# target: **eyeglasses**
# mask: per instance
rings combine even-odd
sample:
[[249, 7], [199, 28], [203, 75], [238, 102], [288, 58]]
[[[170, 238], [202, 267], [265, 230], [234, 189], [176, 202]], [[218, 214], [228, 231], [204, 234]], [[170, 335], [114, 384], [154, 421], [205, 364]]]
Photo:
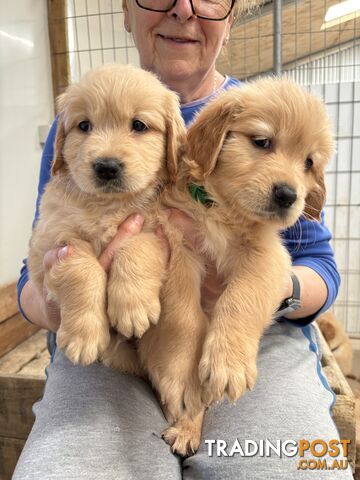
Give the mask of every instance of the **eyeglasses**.
[[[230, 14], [236, 0], [189, 0], [192, 8], [192, 13], [199, 18], [216, 21], [225, 20]], [[176, 4], [178, 0], [135, 0], [138, 6], [146, 10], [157, 12], [169, 12]]]

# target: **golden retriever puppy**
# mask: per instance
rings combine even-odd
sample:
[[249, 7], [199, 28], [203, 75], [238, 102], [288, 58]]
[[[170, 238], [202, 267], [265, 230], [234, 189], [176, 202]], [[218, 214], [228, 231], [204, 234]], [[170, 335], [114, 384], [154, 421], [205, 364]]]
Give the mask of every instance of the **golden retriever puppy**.
[[[207, 321], [200, 304], [200, 292], [194, 292], [193, 285], [200, 282], [202, 267], [192, 251], [182, 248], [182, 235], [168, 224], [162, 205], [162, 198], [175, 180], [186, 137], [186, 131], [180, 113], [177, 95], [165, 88], [151, 73], [128, 66], [111, 65], [90, 72], [77, 84], [71, 85], [58, 101], [59, 115], [51, 179], [42, 197], [39, 218], [30, 241], [29, 264], [30, 276], [41, 292], [45, 281], [49, 296], [57, 301], [61, 310], [61, 324], [57, 334], [57, 345], [75, 363], [89, 364], [99, 359], [106, 365], [150, 379], [159, 395], [168, 420], [173, 423], [184, 411], [199, 412], [202, 408], [198, 368]], [[129, 240], [115, 253], [108, 277], [98, 262], [98, 257], [115, 234], [119, 224], [133, 212], [141, 212], [146, 219], [141, 233]], [[74, 246], [74, 253], [64, 261], [60, 261], [44, 275], [42, 264], [44, 255], [48, 250], [65, 244]], [[159, 241], [154, 232], [160, 222], [171, 244], [171, 259], [168, 267]]]
[[339, 320], [329, 310], [319, 316], [317, 320], [319, 327], [342, 371], [345, 376], [352, 374], [352, 367], [353, 351], [351, 342], [345, 331], [343, 326]]
[[[162, 85], [156, 77], [150, 73], [130, 66], [110, 65], [91, 71], [78, 83], [70, 86], [58, 100], [59, 117], [51, 179], [41, 199], [40, 216], [30, 241], [29, 264], [30, 277], [42, 292], [44, 277], [42, 263], [45, 252], [55, 247], [73, 244], [75, 253], [64, 261], [59, 261], [45, 277], [49, 296], [57, 301], [61, 309], [61, 323], [57, 336], [57, 345], [73, 361], [87, 365], [95, 361], [109, 348], [108, 357], [120, 340], [115, 335], [110, 346], [110, 325], [126, 337], [141, 337], [151, 324], [157, 324], [160, 312], [159, 294], [165, 270], [165, 260], [160, 243], [154, 233], [158, 220], [159, 200], [162, 190], [175, 179], [179, 150], [185, 135], [185, 128], [180, 114], [177, 96]], [[115, 254], [108, 277], [98, 262], [98, 257], [115, 234], [120, 223], [131, 214], [140, 211], [146, 216], [143, 231]], [[125, 370], [136, 371], [134, 350], [127, 344], [123, 344], [119, 357], [124, 357]]]
[[[221, 94], [203, 109], [188, 130], [188, 158], [180, 180], [168, 201], [172, 206], [177, 206], [189, 214], [197, 223], [200, 249], [216, 263], [218, 273], [224, 280], [224, 291], [208, 315], [209, 323], [199, 365], [199, 377], [203, 388], [202, 397], [205, 405], [221, 400], [226, 394], [230, 401], [236, 401], [247, 388], [252, 388], [257, 376], [256, 360], [260, 338], [283, 300], [285, 284], [291, 270], [290, 257], [280, 238], [280, 231], [294, 224], [303, 212], [311, 220], [318, 220], [325, 200], [324, 170], [333, 152], [334, 144], [327, 114], [321, 101], [289, 80], [268, 78], [256, 81], [240, 88], [233, 88]], [[164, 433], [165, 438], [179, 453], [188, 454], [198, 447], [203, 411], [197, 414], [185, 412], [176, 424]], [[188, 189], [190, 184], [203, 198], [202, 202], [191, 201]], [[193, 289], [197, 293], [200, 288], [199, 282]]]

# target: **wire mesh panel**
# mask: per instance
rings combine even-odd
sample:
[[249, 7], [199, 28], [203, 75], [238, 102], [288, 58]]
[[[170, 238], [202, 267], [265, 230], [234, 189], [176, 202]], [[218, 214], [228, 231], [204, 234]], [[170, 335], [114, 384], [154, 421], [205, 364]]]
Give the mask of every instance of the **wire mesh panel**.
[[[284, 70], [299, 83], [306, 85], [322, 97], [331, 117], [337, 142], [337, 152], [327, 169], [326, 178], [327, 192], [326, 221], [333, 233], [333, 245], [342, 281], [338, 297], [334, 307], [334, 313], [343, 323], [349, 335], [360, 338], [360, 1], [341, 1], [307, 0], [303, 2], [296, 2], [291, 7], [296, 18], [308, 12], [308, 30], [299, 32], [299, 28], [295, 29], [297, 50], [300, 51], [299, 36], [309, 40], [306, 54], [295, 59], [290, 63], [284, 65]], [[284, 35], [284, 50], [286, 47], [286, 36]]]
[[352, 336], [359, 337], [360, 327], [360, 154], [360, 82], [337, 82], [324, 84], [312, 85], [310, 89], [320, 95], [324, 100], [331, 118], [337, 141], [337, 153], [332, 159], [326, 173], [327, 203], [325, 208], [326, 222], [333, 233], [333, 245], [342, 281], [338, 297], [334, 307], [334, 313], [344, 324], [348, 333]]
[[121, 0], [67, 0], [67, 17], [66, 21], [67, 27], [69, 60], [70, 64], [70, 75], [71, 81], [75, 81], [89, 69], [107, 63], [115, 63], [139, 65], [137, 50], [133, 44], [132, 37], [124, 30], [123, 12], [121, 8]]
[[[360, 0], [283, 0], [280, 25], [282, 46], [281, 55], [284, 71], [298, 82], [317, 92], [324, 99], [333, 122], [337, 143], [337, 153], [332, 160], [326, 175], [328, 198], [326, 209], [326, 220], [333, 233], [333, 245], [342, 280], [339, 296], [334, 307], [335, 314], [343, 322], [348, 333], [352, 336], [360, 338]], [[109, 62], [128, 63], [139, 65], [138, 55], [131, 36], [124, 30], [121, 0], [47, 0], [52, 4], [63, 3], [66, 18], [53, 20], [49, 28], [56, 26], [63, 32], [65, 23], [66, 39], [53, 42], [52, 55], [67, 56], [69, 70], [68, 81], [75, 81], [90, 68]], [[237, 18], [228, 44], [220, 56], [217, 66], [220, 71], [242, 79], [248, 79], [259, 75], [271, 73], [273, 68], [274, 0], [249, 0], [252, 5], [263, 5]]]

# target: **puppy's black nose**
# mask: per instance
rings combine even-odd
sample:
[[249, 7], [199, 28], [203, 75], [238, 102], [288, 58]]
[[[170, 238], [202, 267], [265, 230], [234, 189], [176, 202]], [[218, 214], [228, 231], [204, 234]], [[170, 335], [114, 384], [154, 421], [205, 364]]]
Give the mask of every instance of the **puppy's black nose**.
[[273, 201], [276, 205], [282, 208], [289, 208], [295, 202], [297, 198], [297, 194], [295, 190], [286, 184], [278, 184], [274, 185], [272, 193]]
[[96, 160], [93, 164], [93, 168], [97, 178], [101, 180], [106, 181], [114, 180], [119, 178], [121, 174], [123, 169], [123, 165], [115, 158], [107, 157], [103, 157]]

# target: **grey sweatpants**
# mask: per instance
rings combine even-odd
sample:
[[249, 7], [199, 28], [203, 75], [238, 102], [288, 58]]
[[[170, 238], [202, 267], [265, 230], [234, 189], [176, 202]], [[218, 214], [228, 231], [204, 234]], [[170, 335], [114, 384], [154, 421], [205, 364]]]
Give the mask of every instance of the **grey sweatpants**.
[[[102, 480], [161, 480], [199, 479], [208, 480], [236, 480], [351, 479], [351, 470], [298, 470], [299, 455], [292, 457], [272, 455], [268, 457], [258, 455], [245, 457], [238, 453], [230, 454], [236, 439], [244, 449], [246, 440], [259, 441], [268, 439], [275, 445], [277, 440], [322, 439], [326, 441], [338, 438], [338, 433], [329, 412], [334, 397], [320, 371], [314, 327], [298, 328], [286, 323], [272, 325], [262, 339], [258, 360], [259, 374], [254, 390], [245, 394], [234, 406], [223, 402], [212, 407], [206, 412], [201, 446], [196, 455], [183, 461], [173, 454], [161, 438], [160, 433], [166, 426], [166, 422], [152, 390], [145, 382], [135, 377], [123, 375], [96, 363], [86, 368], [73, 365], [58, 351], [47, 370], [48, 376], [43, 399], [34, 406], [36, 421], [19, 461], [13, 479], [18, 480]], [[204, 440], [217, 440], [221, 442], [212, 446], [213, 453], [209, 455], [210, 445]], [[334, 459], [327, 457], [329, 465]], [[223, 447], [217, 452], [217, 444]], [[310, 454], [305, 458], [315, 458]]]

